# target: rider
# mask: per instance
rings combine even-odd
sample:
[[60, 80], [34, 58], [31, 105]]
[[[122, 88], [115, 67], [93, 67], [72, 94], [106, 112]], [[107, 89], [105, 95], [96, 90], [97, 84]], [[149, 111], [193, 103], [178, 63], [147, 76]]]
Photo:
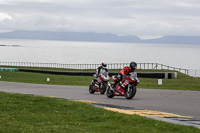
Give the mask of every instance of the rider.
[[93, 82], [98, 79], [100, 73], [103, 68], [107, 73], [108, 71], [109, 70], [105, 67], [107, 67], [107, 63], [106, 62], [102, 62], [101, 66], [99, 66], [96, 70], [96, 72]]
[[107, 63], [106, 62], [102, 62], [101, 66], [98, 67], [96, 71], [96, 74], [98, 77], [101, 71], [101, 69], [105, 69], [106, 72], [108, 72], [108, 69], [105, 67], [107, 67]]
[[125, 75], [129, 75], [130, 72], [134, 72], [137, 67], [137, 63], [136, 62], [132, 62], [131, 61], [130, 66], [126, 66], [121, 70], [119, 75], [118, 76], [117, 80], [116, 80], [114, 85], [116, 85], [119, 81], [123, 80], [121, 79], [127, 76]]

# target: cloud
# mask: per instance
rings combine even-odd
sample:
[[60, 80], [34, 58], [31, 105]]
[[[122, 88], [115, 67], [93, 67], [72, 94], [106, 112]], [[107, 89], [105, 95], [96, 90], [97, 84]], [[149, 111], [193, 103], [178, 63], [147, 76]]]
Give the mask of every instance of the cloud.
[[5, 13], [0, 12], [0, 22], [6, 20], [12, 20], [12, 17], [9, 15]]
[[[63, 31], [89, 32], [104, 33], [111, 33], [121, 35], [200, 35], [200, 28], [199, 24], [200, 20], [200, 0], [167, 0], [163, 1], [157, 0], [150, 0], [146, 1], [136, 0], [66, 0], [5, 0], [0, 0], [0, 8], [4, 15], [0, 15], [0, 28], [4, 30], [40, 30]], [[8, 22], [2, 21], [6, 19], [10, 21]], [[9, 15], [6, 17], [4, 16]]]

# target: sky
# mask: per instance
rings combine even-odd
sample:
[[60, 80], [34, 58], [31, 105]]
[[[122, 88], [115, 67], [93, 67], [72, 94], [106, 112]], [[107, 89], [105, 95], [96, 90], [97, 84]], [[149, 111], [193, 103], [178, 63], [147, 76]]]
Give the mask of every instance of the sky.
[[0, 0], [0, 32], [3, 32], [17, 30], [29, 30], [50, 31], [73, 32], [84, 32], [105, 33], [109, 33], [116, 34], [120, 36], [129, 35], [136, 35], [142, 38], [149, 37], [170, 36], [180, 35], [189, 36], [200, 36], [200, 0]]

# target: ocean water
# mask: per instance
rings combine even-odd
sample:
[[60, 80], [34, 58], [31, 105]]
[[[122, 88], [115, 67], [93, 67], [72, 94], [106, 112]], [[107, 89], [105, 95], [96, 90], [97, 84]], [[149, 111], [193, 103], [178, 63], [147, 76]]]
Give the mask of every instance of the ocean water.
[[13, 39], [15, 40], [4, 39], [0, 39], [0, 61], [17, 62], [27, 62], [50, 63], [77, 64], [98, 64], [102, 62], [113, 63], [128, 63], [134, 61], [140, 63], [158, 63], [174, 67], [186, 69], [200, 69], [200, 45], [187, 44], [146, 44], [126, 43], [122, 43], [88, 42], [75, 42], [63, 41], [41, 40], [21, 40]]

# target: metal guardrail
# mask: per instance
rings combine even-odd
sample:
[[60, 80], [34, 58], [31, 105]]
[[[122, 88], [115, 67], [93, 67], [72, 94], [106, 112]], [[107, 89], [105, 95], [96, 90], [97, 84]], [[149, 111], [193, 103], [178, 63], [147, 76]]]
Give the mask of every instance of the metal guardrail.
[[195, 77], [200, 77], [200, 69], [191, 69], [187, 70], [189, 71], [188, 75]]
[[[58, 68], [75, 69], [96, 69], [101, 64], [70, 64], [52, 63], [47, 63], [29, 62], [8, 62], [0, 61], [0, 66], [15, 66], [32, 67], [41, 67], [54, 68]], [[138, 64], [137, 68], [140, 69], [150, 69], [163, 70], [161, 69], [170, 70], [175, 70], [185, 74], [189, 74], [189, 70], [187, 69], [178, 68], [165, 65], [157, 63], [136, 63]], [[127, 66], [130, 64], [128, 63], [109, 63], [108, 65], [107, 63], [107, 68], [110, 69], [121, 69], [125, 66]]]

